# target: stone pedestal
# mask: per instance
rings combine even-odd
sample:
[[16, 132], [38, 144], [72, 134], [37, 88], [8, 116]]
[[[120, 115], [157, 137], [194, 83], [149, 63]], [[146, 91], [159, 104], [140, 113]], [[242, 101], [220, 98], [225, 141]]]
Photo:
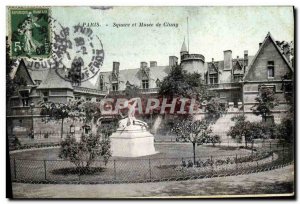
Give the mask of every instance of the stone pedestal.
[[128, 126], [122, 126], [118, 128], [116, 132], [115, 132], [110, 136], [111, 142], [111, 146], [112, 156], [125, 157], [137, 157], [155, 154], [159, 152], [155, 152], [154, 143], [154, 137], [145, 127], [138, 125], [130, 125]]

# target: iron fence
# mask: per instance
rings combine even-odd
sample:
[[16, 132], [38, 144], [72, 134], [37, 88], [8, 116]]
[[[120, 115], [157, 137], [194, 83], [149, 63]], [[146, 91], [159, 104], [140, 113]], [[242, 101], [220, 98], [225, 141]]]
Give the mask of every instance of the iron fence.
[[101, 160], [97, 160], [87, 168], [76, 168], [74, 164], [67, 160], [34, 160], [11, 158], [10, 162], [11, 166], [11, 173], [12, 181], [16, 182], [37, 183], [80, 183], [84, 184], [115, 183], [155, 182], [156, 181], [181, 180], [227, 176], [244, 174], [265, 171], [285, 166], [293, 163], [293, 152], [291, 146], [286, 146], [283, 148], [274, 149], [270, 151], [263, 150], [249, 153], [250, 154], [242, 154], [201, 157], [197, 157], [195, 164], [192, 157], [178, 158], [158, 158], [136, 159], [125, 158], [123, 159], [111, 159], [106, 163]]

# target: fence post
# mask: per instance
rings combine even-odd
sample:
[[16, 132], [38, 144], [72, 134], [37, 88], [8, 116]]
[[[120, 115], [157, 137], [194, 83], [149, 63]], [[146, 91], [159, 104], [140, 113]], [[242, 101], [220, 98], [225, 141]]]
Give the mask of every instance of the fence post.
[[17, 179], [17, 174], [16, 167], [17, 169], [16, 164], [16, 159], [14, 157], [14, 178]]
[[235, 158], [236, 166], [236, 171], [238, 168], [238, 166], [237, 157], [238, 159], [237, 155], [237, 153]]
[[284, 147], [282, 150], [282, 165], [284, 162]]
[[46, 160], [44, 160], [44, 177], [46, 181], [47, 179], [47, 173]]
[[116, 161], [114, 159], [114, 180], [116, 180]]
[[210, 159], [211, 157], [211, 164], [212, 172], [214, 170], [213, 165], [213, 156], [211, 155]]
[[152, 178], [151, 171], [151, 159], [149, 157], [149, 168], [150, 180], [150, 182]]

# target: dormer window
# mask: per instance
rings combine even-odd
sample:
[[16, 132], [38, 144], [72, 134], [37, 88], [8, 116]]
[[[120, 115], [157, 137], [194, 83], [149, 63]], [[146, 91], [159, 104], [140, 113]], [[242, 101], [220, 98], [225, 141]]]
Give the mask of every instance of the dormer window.
[[156, 86], [159, 87], [161, 86], [161, 83], [159, 79], [157, 79], [156, 82]]
[[112, 90], [114, 91], [118, 91], [118, 83], [113, 83], [112, 86]]
[[149, 89], [149, 80], [142, 80], [142, 88], [145, 89]]
[[267, 70], [268, 78], [274, 78], [274, 74], [275, 76], [274, 71], [274, 61], [268, 61]]
[[210, 74], [209, 77], [210, 84], [217, 84], [218, 82], [218, 77], [217, 73], [213, 74]]
[[35, 80], [35, 84], [38, 85], [40, 85], [42, 81], [40, 80]]
[[239, 82], [243, 80], [243, 75], [241, 74], [235, 74], [234, 77], [234, 82]]

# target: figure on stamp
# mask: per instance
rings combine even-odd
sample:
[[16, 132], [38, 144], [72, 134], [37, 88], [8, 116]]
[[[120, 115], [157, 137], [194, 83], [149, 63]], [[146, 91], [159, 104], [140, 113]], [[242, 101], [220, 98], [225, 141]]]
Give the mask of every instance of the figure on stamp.
[[41, 43], [34, 39], [32, 33], [32, 31], [34, 27], [40, 27], [39, 23], [38, 25], [37, 22], [38, 18], [34, 16], [33, 15], [31, 12], [29, 12], [28, 17], [21, 26], [21, 29], [18, 30], [20, 35], [24, 35], [24, 50], [27, 54], [31, 54], [32, 52], [36, 52], [37, 50], [41, 45]]

